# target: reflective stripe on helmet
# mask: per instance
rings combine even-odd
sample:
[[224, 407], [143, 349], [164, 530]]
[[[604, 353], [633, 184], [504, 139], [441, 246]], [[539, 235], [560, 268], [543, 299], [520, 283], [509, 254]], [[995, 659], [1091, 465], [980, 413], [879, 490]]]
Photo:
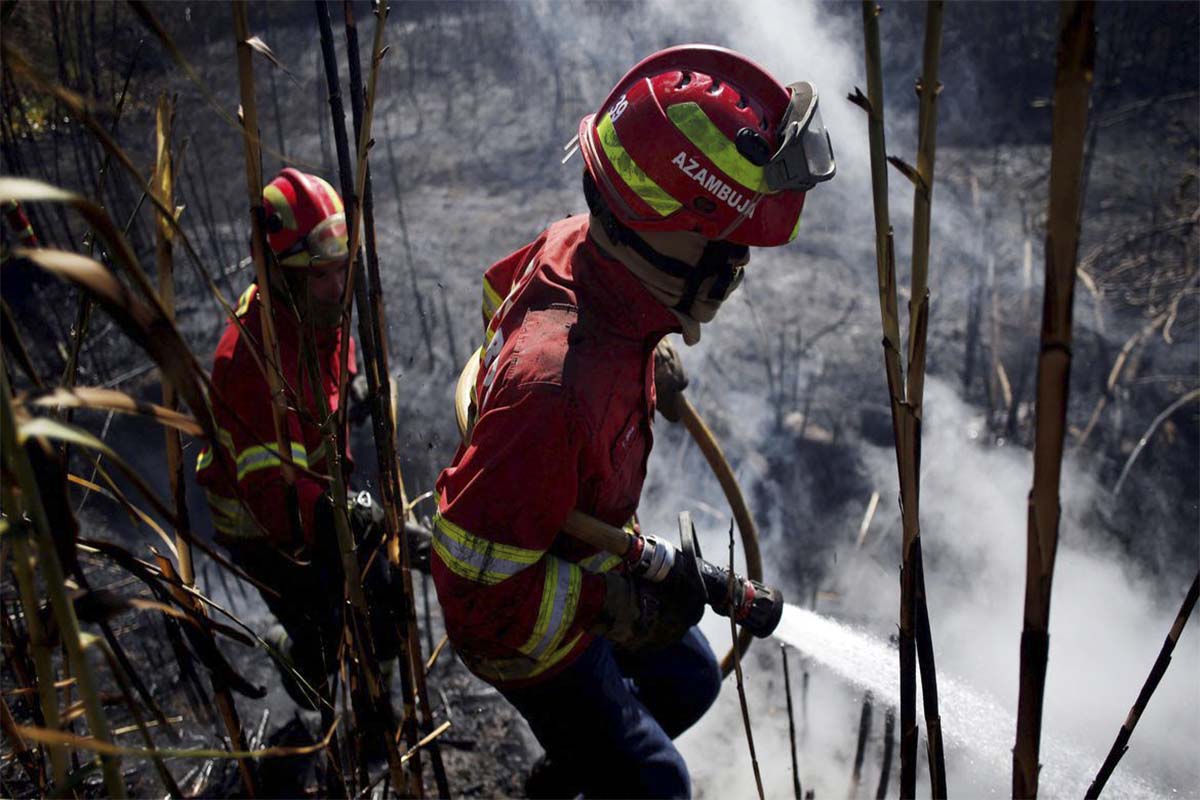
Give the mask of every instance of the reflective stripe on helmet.
[[667, 114], [678, 130], [728, 177], [733, 179], [751, 192], [764, 194], [768, 191], [762, 167], [754, 165], [739, 152], [736, 146], [711, 120], [700, 106], [693, 101], [671, 105], [667, 110]]
[[527, 549], [493, 542], [474, 535], [439, 514], [435, 515], [432, 547], [436, 554], [451, 571], [463, 578], [487, 585], [495, 585], [519, 573], [541, 559], [544, 551]]
[[668, 216], [681, 208], [682, 204], [654, 182], [627, 152], [617, 136], [610, 115], [606, 113], [597, 127], [598, 137], [605, 154], [615, 171], [636, 195], [661, 216]]
[[270, 204], [272, 212], [277, 215], [285, 228], [289, 230], [297, 230], [297, 224], [292, 207], [280, 189], [272, 183], [263, 188], [263, 198]]

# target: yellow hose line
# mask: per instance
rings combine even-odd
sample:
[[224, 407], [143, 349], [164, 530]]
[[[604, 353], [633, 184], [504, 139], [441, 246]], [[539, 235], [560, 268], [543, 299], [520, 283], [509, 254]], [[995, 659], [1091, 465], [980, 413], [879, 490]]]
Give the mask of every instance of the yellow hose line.
[[[731, 467], [714, 435], [686, 396], [679, 394], [680, 420], [701, 450], [724, 493], [732, 511], [740, 534], [746, 563], [746, 578], [762, 582], [763, 578], [762, 562], [757, 528]], [[753, 639], [752, 633], [743, 628], [738, 635], [738, 653], [744, 655]], [[734, 652], [732, 647], [721, 660], [722, 676], [726, 676], [734, 669]]]

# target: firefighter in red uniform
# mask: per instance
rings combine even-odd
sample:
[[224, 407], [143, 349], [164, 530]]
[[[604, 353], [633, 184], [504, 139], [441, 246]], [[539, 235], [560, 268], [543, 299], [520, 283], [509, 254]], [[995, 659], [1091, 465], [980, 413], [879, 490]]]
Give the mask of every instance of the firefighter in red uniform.
[[[340, 197], [325, 180], [288, 167], [262, 190], [268, 243], [273, 255], [271, 287], [249, 286], [217, 347], [212, 373], [212, 405], [224, 446], [203, 448], [197, 462], [197, 481], [206, 491], [217, 541], [227, 548], [236, 563], [277, 593], [260, 592], [279, 623], [267, 637], [309, 686], [295, 680], [289, 670], [283, 670], [284, 686], [300, 706], [315, 709], [314, 691], [334, 669], [341, 631], [344, 581], [333, 522], [325, 445], [321, 432], [322, 404], [335, 413], [343, 402], [339, 394], [342, 304], [348, 258], [346, 222]], [[294, 528], [276, 435], [262, 339], [263, 289], [269, 289], [287, 414], [285, 418], [299, 517], [299, 531]], [[382, 512], [364, 491], [353, 499], [350, 515], [362, 558], [381, 534]], [[396, 655], [398, 644], [386, 604], [380, 604], [371, 616], [381, 663]], [[375, 558], [366, 581], [368, 592], [390, 581], [385, 558]], [[316, 381], [307, 367], [306, 346], [315, 349]], [[349, 370], [355, 371], [354, 341], [347, 341]], [[342, 458], [348, 472], [352, 465], [348, 449]]]
[[547, 754], [526, 785], [531, 794], [677, 798], [691, 794], [687, 768], [671, 740], [704, 714], [719, 690], [720, 669], [697, 627], [704, 605], [685, 581], [643, 582], [625, 575], [619, 558], [591, 550], [559, 532], [572, 508], [614, 525], [631, 524], [645, 477], [655, 406], [667, 408], [683, 382], [676, 358], [665, 396], [655, 396], [655, 351], [666, 334], [679, 331], [690, 345], [740, 281], [750, 246], [780, 246], [795, 238], [806, 191], [834, 174], [833, 156], [811, 83], [783, 86], [745, 56], [715, 46], [681, 46], [653, 54], [624, 76], [595, 114], [582, 119], [577, 140], [585, 160], [584, 191], [591, 213], [555, 223], [531, 243], [489, 268], [484, 279], [485, 342], [472, 398], [475, 410], [470, 436], [439, 478], [432, 570], [450, 637], [467, 666], [500, 689], [525, 716]]

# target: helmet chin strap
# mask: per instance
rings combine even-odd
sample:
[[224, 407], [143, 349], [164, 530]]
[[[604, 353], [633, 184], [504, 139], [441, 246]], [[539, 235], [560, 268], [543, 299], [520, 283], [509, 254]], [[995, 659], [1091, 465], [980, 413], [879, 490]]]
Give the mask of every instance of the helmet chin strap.
[[708, 240], [697, 263], [693, 264], [663, 254], [653, 248], [633, 230], [618, 220], [605, 203], [591, 175], [584, 172], [584, 193], [590, 211], [601, 223], [608, 238], [616, 245], [629, 247], [643, 260], [656, 269], [674, 278], [684, 280], [682, 295], [672, 309], [686, 316], [690, 316], [703, 284], [715, 277], [705, 296], [706, 301], [720, 304], [740, 284], [742, 268], [734, 263], [743, 258], [748, 247], [718, 240]]

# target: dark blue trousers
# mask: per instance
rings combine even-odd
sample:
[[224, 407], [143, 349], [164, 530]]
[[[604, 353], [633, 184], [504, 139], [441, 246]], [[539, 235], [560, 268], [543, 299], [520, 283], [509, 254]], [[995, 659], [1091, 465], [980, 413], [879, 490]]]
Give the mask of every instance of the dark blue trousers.
[[671, 741], [698, 720], [716, 700], [721, 681], [720, 668], [712, 651], [699, 629], [694, 627], [677, 644], [652, 652], [637, 654], [618, 652], [608, 640], [598, 637], [574, 664], [547, 682], [526, 688], [501, 691], [523, 715], [557, 769], [562, 768], [575, 777], [585, 797], [656, 798], [688, 798], [692, 793], [686, 763]]

